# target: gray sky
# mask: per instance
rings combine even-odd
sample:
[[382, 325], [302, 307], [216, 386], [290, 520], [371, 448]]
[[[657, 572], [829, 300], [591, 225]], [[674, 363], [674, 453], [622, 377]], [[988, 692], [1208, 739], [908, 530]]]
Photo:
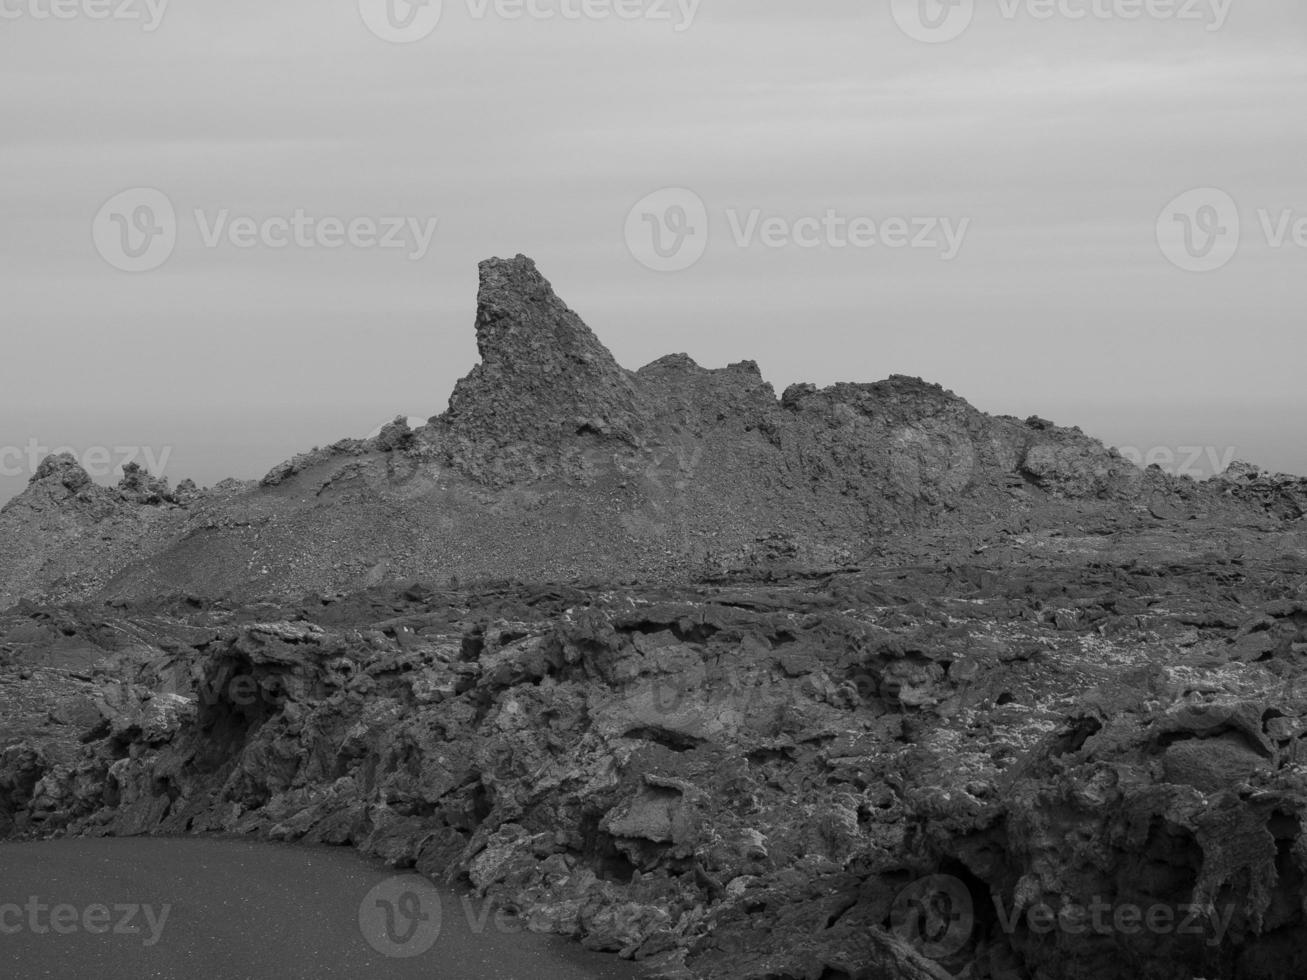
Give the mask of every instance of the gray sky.
[[[478, 259], [526, 252], [628, 368], [683, 350], [708, 367], [753, 357], [779, 391], [792, 382], [874, 381], [897, 372], [939, 381], [987, 412], [1045, 416], [1176, 467], [1207, 474], [1231, 456], [1307, 474], [1303, 318], [1307, 262], [1304, 102], [1307, 94], [1307, 4], [1288, 0], [981, 0], [974, 12], [925, 0], [676, 0], [445, 0], [439, 10], [380, 0], [171, 0], [112, 0], [141, 19], [94, 18], [104, 0], [0, 0], [0, 261], [4, 357], [0, 405], [0, 501], [27, 483], [29, 447], [104, 450], [91, 463], [147, 448], [172, 480], [257, 477], [298, 450], [367, 432], [395, 414], [436, 415], [476, 358], [472, 326]], [[140, 187], [162, 191], [176, 218], [137, 226]], [[136, 243], [163, 243], [165, 261], [149, 271], [121, 271]], [[390, 218], [404, 219], [399, 248], [375, 247]], [[313, 225], [296, 240], [288, 228], [297, 211]], [[176, 233], [138, 239], [146, 226]]]

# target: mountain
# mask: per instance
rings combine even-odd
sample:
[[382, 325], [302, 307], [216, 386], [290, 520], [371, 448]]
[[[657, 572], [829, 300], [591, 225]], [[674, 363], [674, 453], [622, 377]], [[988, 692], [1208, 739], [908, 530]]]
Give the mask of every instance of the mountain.
[[986, 414], [939, 386], [899, 375], [874, 384], [792, 385], [779, 398], [751, 360], [712, 370], [674, 353], [633, 372], [623, 367], [525, 256], [482, 262], [475, 328], [481, 362], [455, 386], [447, 411], [414, 430], [402, 417], [368, 440], [345, 440], [284, 462], [257, 483], [226, 482], [211, 490], [169, 486], [135, 470], [115, 490], [95, 485], [69, 456], [48, 458], [25, 491], [0, 510], [0, 608], [22, 597], [67, 600], [184, 594], [247, 597], [362, 587], [388, 580], [637, 578], [680, 579], [762, 566], [834, 567], [852, 564], [894, 545], [896, 534], [922, 528], [964, 529], [990, 543], [1033, 523], [1096, 524], [1111, 529], [1226, 510], [1238, 520], [1295, 519], [1307, 493], [1246, 474], [1217, 490], [1140, 469], [1079, 429]]

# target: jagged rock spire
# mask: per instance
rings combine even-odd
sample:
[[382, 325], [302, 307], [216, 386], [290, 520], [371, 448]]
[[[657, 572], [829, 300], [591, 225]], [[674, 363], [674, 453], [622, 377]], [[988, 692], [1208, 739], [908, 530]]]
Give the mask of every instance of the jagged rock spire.
[[491, 259], [481, 263], [476, 332], [482, 363], [456, 385], [445, 420], [458, 432], [480, 440], [547, 445], [583, 430], [629, 437], [640, 425], [639, 395], [630, 373], [623, 369], [582, 320], [556, 294], [530, 258], [520, 254], [512, 259]]
[[33, 484], [46, 481], [57, 482], [71, 492], [75, 493], [92, 483], [91, 478], [70, 452], [56, 455], [52, 454], [45, 457], [36, 470], [29, 482]]

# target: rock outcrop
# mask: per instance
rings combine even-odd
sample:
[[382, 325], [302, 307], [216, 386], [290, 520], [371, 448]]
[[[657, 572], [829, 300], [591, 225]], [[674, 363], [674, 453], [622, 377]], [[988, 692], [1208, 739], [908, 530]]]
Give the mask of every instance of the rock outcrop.
[[1251, 503], [1280, 519], [1290, 521], [1300, 520], [1307, 512], [1307, 477], [1284, 474], [1269, 474], [1250, 462], [1236, 461], [1213, 481], [1214, 485], [1230, 496]]
[[1142, 470], [1078, 429], [984, 414], [956, 395], [916, 378], [896, 377], [875, 384], [793, 385], [779, 399], [751, 360], [709, 370], [676, 353], [633, 372], [622, 367], [524, 256], [482, 263], [476, 327], [481, 362], [456, 386], [446, 413], [415, 429], [398, 420], [369, 440], [347, 440], [294, 457], [254, 484], [175, 492], [137, 469], [127, 473], [116, 493], [87, 483], [64, 462], [53, 462], [0, 515], [0, 608], [18, 598], [130, 598], [168, 593], [255, 598], [413, 578], [475, 580], [514, 574], [533, 581], [599, 578], [690, 579], [705, 573], [783, 565], [833, 568], [866, 558], [894, 534], [926, 529], [1098, 523], [1180, 521], [1223, 514], [1236, 524], [1293, 523], [1303, 516], [1301, 490], [1242, 478], [1208, 485]]
[[664, 587], [503, 586], [468, 592], [411, 584], [250, 607], [184, 601], [67, 608], [26, 605], [0, 620], [0, 831], [21, 835], [235, 832], [274, 840], [349, 844], [392, 865], [459, 882], [546, 930], [643, 962], [658, 976], [720, 980], [795, 980], [814, 977], [1027, 980], [1038, 977], [1267, 980], [1301, 972], [1307, 942], [1303, 660], [1307, 655], [1307, 546], [1287, 555], [1282, 534], [1244, 532], [1238, 556], [1189, 551], [1178, 529], [1124, 536], [1107, 551], [1027, 533], [985, 558], [943, 550], [935, 563]]
[[148, 473], [133, 467], [116, 490], [97, 485], [71, 454], [50, 456], [40, 463], [26, 490], [0, 509], [0, 609], [24, 597], [61, 599], [86, 597], [101, 589], [118, 570], [140, 558], [142, 541], [148, 549], [177, 524], [177, 499], [167, 491], [167, 484], [152, 480]]
[[555, 470], [565, 447], [584, 435], [607, 436], [635, 446], [648, 417], [632, 379], [582, 321], [557, 295], [530, 259], [522, 256], [506, 261], [494, 259], [482, 263], [475, 328], [481, 363], [455, 386], [447, 412], [441, 419], [445, 451], [470, 475], [491, 486], [519, 485]]

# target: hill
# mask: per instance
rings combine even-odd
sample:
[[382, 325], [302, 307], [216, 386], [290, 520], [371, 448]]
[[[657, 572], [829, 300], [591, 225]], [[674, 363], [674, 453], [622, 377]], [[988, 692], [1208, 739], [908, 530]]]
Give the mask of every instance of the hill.
[[482, 262], [475, 328], [481, 361], [456, 387], [446, 412], [414, 430], [400, 418], [369, 440], [345, 440], [284, 462], [257, 483], [226, 482], [213, 490], [177, 489], [135, 470], [115, 489], [96, 486], [70, 457], [47, 459], [24, 492], [0, 511], [0, 608], [22, 597], [63, 600], [187, 594], [244, 598], [359, 587], [403, 579], [680, 579], [757, 567], [834, 567], [860, 563], [916, 529], [954, 529], [984, 544], [1031, 526], [1097, 526], [1109, 533], [1131, 525], [1228, 511], [1236, 522], [1300, 517], [1302, 493], [1247, 474], [1215, 491], [1137, 467], [1095, 439], [1044, 420], [989, 416], [937, 385], [901, 375], [871, 384], [793, 385], [778, 397], [751, 360], [712, 370], [674, 353], [635, 371], [624, 369], [526, 257]]

